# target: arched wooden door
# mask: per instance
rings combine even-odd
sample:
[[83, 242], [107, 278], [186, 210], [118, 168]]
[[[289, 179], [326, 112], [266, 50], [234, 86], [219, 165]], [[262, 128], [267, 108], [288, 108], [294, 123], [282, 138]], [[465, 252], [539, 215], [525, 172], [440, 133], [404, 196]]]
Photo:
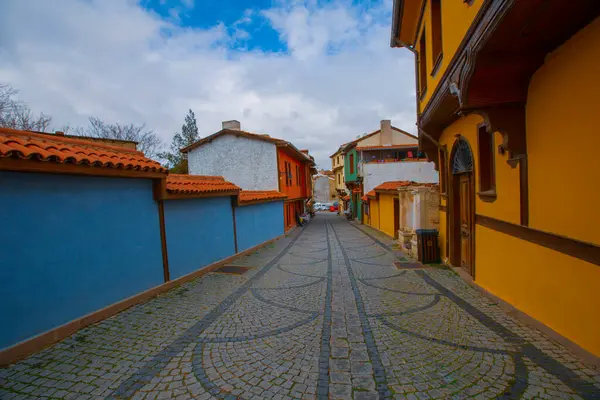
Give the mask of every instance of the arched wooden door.
[[474, 168], [473, 155], [470, 147], [468, 143], [464, 138], [460, 137], [455, 143], [452, 152], [451, 164], [452, 182], [452, 211], [453, 209], [451, 247], [454, 254], [450, 254], [453, 265], [459, 265], [474, 278], [475, 273], [474, 262], [474, 239], [475, 235], [474, 228], [475, 227], [474, 220], [475, 211], [474, 198]]

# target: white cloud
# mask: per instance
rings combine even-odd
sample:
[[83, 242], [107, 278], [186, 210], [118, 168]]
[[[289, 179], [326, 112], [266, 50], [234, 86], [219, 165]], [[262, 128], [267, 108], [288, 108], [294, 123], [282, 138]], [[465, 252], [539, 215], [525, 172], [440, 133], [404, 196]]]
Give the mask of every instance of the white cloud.
[[[11, 83], [36, 112], [43, 111], [53, 116], [56, 127], [85, 124], [89, 116], [97, 116], [109, 122], [144, 123], [156, 130], [167, 143], [180, 127], [188, 107], [195, 111], [202, 135], [219, 130], [221, 120], [240, 119], [243, 129], [267, 133], [290, 140], [299, 147], [311, 149], [321, 167], [330, 166], [328, 157], [340, 144], [377, 128], [381, 119], [391, 119], [395, 126], [414, 132], [414, 76], [412, 55], [407, 51], [389, 48], [391, 2], [387, 0], [381, 7], [365, 11], [340, 1], [320, 8], [313, 2], [280, 3], [263, 14], [286, 42], [289, 51], [285, 53], [230, 50], [231, 43], [244, 33], [237, 31], [231, 38], [222, 24], [207, 30], [181, 28], [174, 22], [142, 9], [134, 0], [12, 0], [0, 2], [0, 82]], [[255, 14], [247, 11], [239, 20], [245, 22]]]

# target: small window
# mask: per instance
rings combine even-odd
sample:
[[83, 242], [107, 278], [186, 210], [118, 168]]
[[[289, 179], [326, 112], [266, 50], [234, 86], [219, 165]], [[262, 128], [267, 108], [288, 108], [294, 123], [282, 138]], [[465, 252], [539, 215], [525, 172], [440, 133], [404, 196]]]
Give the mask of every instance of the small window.
[[431, 0], [432, 29], [432, 60], [433, 64], [432, 69], [432, 75], [435, 74], [440, 63], [443, 50], [442, 47], [442, 23], [441, 4], [441, 0]]
[[447, 171], [447, 165], [446, 154], [445, 149], [440, 149], [439, 154], [439, 162], [440, 184], [441, 193], [446, 195], [447, 191], [447, 182], [448, 178]]
[[338, 185], [341, 184], [341, 174], [338, 173], [337, 175], [338, 181]]
[[480, 185], [479, 192], [491, 192], [495, 191], [495, 169], [494, 162], [493, 139], [493, 133], [489, 133], [485, 125], [479, 127], [478, 134], [479, 169]]
[[423, 27], [423, 29], [419, 43], [419, 50], [418, 54], [419, 64], [419, 86], [420, 90], [419, 95], [423, 97], [427, 89], [427, 60], [426, 37], [426, 27]]
[[298, 186], [300, 185], [300, 181], [299, 168], [296, 164], [296, 185]]
[[354, 172], [354, 154], [350, 154], [349, 161], [349, 166], [350, 174], [353, 174]]

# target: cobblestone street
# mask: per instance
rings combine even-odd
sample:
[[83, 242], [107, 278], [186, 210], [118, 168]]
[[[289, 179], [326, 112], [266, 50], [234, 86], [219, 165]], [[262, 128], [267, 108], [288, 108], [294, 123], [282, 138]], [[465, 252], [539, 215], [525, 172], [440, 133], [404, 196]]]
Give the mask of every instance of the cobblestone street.
[[52, 347], [0, 371], [0, 399], [99, 399], [104, 398], [163, 399], [255, 398], [260, 399], [305, 398], [366, 399], [387, 398], [600, 398], [600, 372], [541, 334], [508, 317], [501, 308], [462, 281], [453, 271], [439, 268], [395, 268], [396, 257], [390, 240], [367, 228], [351, 224], [334, 215], [320, 214], [303, 229], [295, 229], [289, 236], [235, 262], [252, 268], [242, 275], [212, 273], [83, 330]]

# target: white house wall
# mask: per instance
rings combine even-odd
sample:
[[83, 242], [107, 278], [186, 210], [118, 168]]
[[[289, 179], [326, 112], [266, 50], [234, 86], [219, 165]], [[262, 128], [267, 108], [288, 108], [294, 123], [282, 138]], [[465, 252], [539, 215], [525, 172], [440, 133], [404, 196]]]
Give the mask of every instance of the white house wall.
[[188, 166], [190, 174], [221, 176], [245, 190], [278, 190], [277, 150], [275, 144], [263, 141], [245, 138], [227, 134], [217, 137], [212, 141], [188, 152]]
[[438, 173], [434, 168], [434, 163], [430, 162], [391, 162], [389, 163], [364, 163], [362, 167], [364, 172], [364, 193], [371, 191], [377, 186], [388, 181], [413, 181], [423, 183], [439, 183]]
[[329, 187], [330, 183], [330, 179], [326, 176], [315, 176], [314, 191], [314, 201], [317, 202], [326, 203], [332, 201], [329, 196], [330, 192], [330, 188]]

